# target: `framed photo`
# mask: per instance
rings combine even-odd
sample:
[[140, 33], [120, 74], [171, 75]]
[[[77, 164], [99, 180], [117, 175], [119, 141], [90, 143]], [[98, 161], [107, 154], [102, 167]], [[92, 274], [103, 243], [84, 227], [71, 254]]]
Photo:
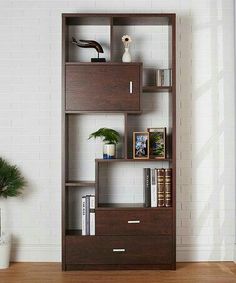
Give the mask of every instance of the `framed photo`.
[[166, 157], [166, 128], [148, 128], [149, 135], [150, 139], [150, 154], [151, 158], [160, 159], [165, 159]]
[[133, 132], [133, 158], [136, 159], [148, 159], [149, 157], [149, 132]]

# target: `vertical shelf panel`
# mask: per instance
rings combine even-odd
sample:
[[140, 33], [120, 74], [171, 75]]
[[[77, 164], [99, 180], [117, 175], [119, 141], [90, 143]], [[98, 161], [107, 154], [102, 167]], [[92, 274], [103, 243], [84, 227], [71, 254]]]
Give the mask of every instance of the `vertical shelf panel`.
[[176, 15], [172, 15], [171, 19], [172, 33], [172, 118], [171, 116], [172, 122], [172, 155], [173, 159], [172, 166], [172, 187], [173, 209], [173, 260], [173, 265], [175, 268], [176, 264]]

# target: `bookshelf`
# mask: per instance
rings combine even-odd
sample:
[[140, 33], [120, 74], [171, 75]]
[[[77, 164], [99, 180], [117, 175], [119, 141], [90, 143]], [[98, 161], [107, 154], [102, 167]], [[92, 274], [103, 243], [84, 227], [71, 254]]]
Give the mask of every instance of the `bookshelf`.
[[[175, 269], [176, 265], [176, 114], [176, 77], [175, 14], [90, 14], [71, 13], [62, 15], [62, 270], [137, 269]], [[146, 207], [140, 196], [143, 190], [142, 171], [146, 167], [155, 168], [172, 168], [172, 207]], [[167, 130], [167, 156], [163, 159], [133, 159], [133, 146], [132, 133], [141, 129], [151, 127], [159, 127], [160, 122]], [[88, 132], [87, 125], [99, 124], [99, 120], [113, 128], [112, 120], [122, 132], [122, 138], [117, 159], [106, 160], [102, 159], [97, 155], [98, 145], [89, 145], [95, 147], [84, 153], [80, 148], [88, 146], [86, 136]], [[81, 219], [81, 197], [86, 194], [95, 194], [95, 236], [82, 236]], [[90, 51], [76, 47], [70, 43], [72, 35], [78, 39], [94, 39], [102, 44], [106, 61], [101, 63], [90, 63], [90, 57], [97, 57]], [[123, 34], [131, 34], [135, 41], [131, 49], [132, 63], [121, 63], [123, 49], [120, 43]], [[155, 86], [155, 73], [157, 66], [164, 69], [170, 68], [172, 73], [172, 86]], [[131, 96], [127, 91], [131, 80], [133, 85], [133, 92]], [[133, 184], [131, 188], [123, 182], [122, 174], [128, 179], [127, 184]], [[157, 116], [163, 111], [163, 121]], [[107, 181], [113, 176], [112, 185]], [[123, 190], [116, 192], [119, 187], [119, 183]], [[143, 46], [144, 42], [148, 47]]]

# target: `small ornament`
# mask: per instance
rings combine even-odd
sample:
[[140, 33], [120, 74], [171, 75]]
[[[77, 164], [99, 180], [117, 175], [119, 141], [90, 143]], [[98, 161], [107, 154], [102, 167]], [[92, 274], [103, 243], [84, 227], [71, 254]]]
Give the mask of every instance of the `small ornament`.
[[125, 49], [125, 51], [122, 57], [122, 62], [130, 62], [132, 61], [131, 56], [129, 52], [129, 46], [132, 41], [131, 37], [129, 35], [126, 35], [122, 36], [122, 41], [124, 45]]

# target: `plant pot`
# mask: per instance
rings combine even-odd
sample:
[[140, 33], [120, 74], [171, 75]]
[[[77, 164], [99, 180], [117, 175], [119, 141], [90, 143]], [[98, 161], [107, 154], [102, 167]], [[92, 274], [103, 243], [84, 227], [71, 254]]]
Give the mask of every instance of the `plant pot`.
[[0, 238], [0, 269], [5, 269], [9, 267], [10, 258], [11, 244], [11, 239], [10, 235], [2, 235]]
[[114, 144], [104, 144], [103, 149], [103, 159], [115, 159], [116, 157], [116, 145]]

